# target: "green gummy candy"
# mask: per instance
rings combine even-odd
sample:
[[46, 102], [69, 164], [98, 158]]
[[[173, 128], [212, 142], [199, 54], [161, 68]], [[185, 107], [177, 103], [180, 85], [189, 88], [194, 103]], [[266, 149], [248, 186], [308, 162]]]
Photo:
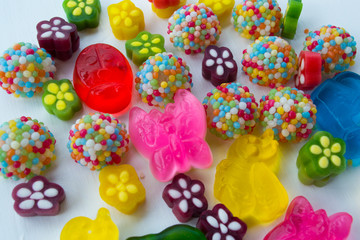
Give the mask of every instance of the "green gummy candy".
[[293, 39], [296, 33], [297, 26], [300, 15], [302, 10], [303, 4], [300, 0], [289, 0], [288, 2], [287, 9], [285, 14], [281, 36], [285, 38], [292, 39]]

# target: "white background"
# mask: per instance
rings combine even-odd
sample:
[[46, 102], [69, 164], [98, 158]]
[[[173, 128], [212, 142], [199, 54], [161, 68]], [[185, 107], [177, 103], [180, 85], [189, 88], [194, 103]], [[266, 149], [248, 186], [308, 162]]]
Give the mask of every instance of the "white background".
[[[109, 209], [113, 220], [119, 228], [120, 240], [132, 236], [159, 232], [167, 227], [179, 223], [160, 196], [165, 185], [154, 179], [149, 170], [147, 160], [140, 156], [132, 144], [124, 162], [132, 164], [139, 173], [146, 175], [142, 181], [147, 191], [145, 204], [141, 205], [133, 215], [124, 215], [101, 200], [98, 191], [99, 185], [98, 172], [92, 172], [74, 162], [71, 158], [66, 146], [69, 130], [74, 121], [92, 110], [86, 106], [69, 121], [62, 121], [46, 112], [42, 105], [41, 94], [29, 99], [17, 99], [0, 89], [0, 123], [25, 115], [40, 120], [46, 124], [57, 140], [56, 149], [57, 159], [45, 174], [48, 179], [61, 185], [67, 194], [58, 216], [23, 218], [15, 213], [11, 196], [12, 189], [22, 181], [17, 181], [0, 179], [0, 239], [16, 240], [20, 239], [33, 240], [58, 239], [62, 228], [72, 217], [85, 216], [94, 219], [99, 208], [104, 207]], [[279, 178], [286, 189], [290, 200], [299, 195], [307, 197], [315, 209], [324, 208], [329, 215], [341, 211], [347, 211], [353, 216], [354, 220], [349, 239], [360, 239], [360, 191], [359, 187], [360, 169], [349, 169], [323, 188], [302, 185], [297, 178], [296, 158], [299, 149], [303, 143], [298, 144], [281, 144], [283, 159]], [[0, 42], [0, 52], [20, 41], [38, 44], [36, 37], [36, 24], [42, 20], [48, 20], [56, 15], [66, 19], [61, 0], [16, 0], [10, 1], [0, 0], [1, 31]], [[303, 32], [305, 28], [312, 30], [319, 29], [322, 25], [331, 24], [343, 27], [359, 41], [360, 36], [359, 13], [360, 2], [355, 0], [303, 0], [304, 4], [295, 40], [289, 41], [299, 55], [305, 35]], [[135, 4], [144, 11], [146, 25], [145, 30], [163, 35], [166, 40], [165, 48], [186, 60], [193, 75], [194, 86], [192, 91], [200, 101], [214, 87], [201, 76], [201, 62], [204, 55], [187, 56], [172, 46], [167, 35], [167, 20], [158, 18], [151, 10], [151, 5], [145, 0], [134, 0]], [[111, 32], [106, 6], [119, 1], [115, 0], [101, 0], [102, 10], [99, 28], [80, 31], [80, 50], [93, 43], [107, 43], [117, 48], [125, 54], [125, 41], [118, 41]], [[206, 170], [193, 170], [188, 173], [191, 177], [202, 180], [206, 187], [206, 195], [211, 209], [217, 202], [213, 195], [213, 185], [216, 166], [225, 156], [231, 141], [225, 141], [208, 134], [207, 139], [213, 152], [214, 162], [211, 168]], [[239, 67], [243, 51], [251, 41], [241, 38], [232, 25], [226, 24], [217, 46], [226, 46], [231, 49]], [[80, 51], [77, 51], [68, 62], [56, 61], [56, 79], [71, 78], [76, 58]], [[245, 236], [246, 240], [263, 238], [282, 218], [268, 225], [251, 227]], [[247, 76], [239, 69], [237, 81], [248, 86], [255, 95], [257, 100], [268, 92], [268, 88], [260, 87], [249, 82]], [[135, 89], [132, 103], [149, 111], [149, 107], [142, 103]], [[284, 13], [287, 0], [278, 0]], [[358, 61], [350, 70], [360, 73]], [[121, 121], [128, 123], [128, 113], [119, 117]], [[138, 69], [132, 63], [134, 75]], [[195, 225], [197, 220], [193, 220], [188, 224]], [[257, 126], [256, 134], [260, 132]], [[194, 4], [194, 0], [187, 1]], [[290, 86], [295, 85], [291, 81]]]

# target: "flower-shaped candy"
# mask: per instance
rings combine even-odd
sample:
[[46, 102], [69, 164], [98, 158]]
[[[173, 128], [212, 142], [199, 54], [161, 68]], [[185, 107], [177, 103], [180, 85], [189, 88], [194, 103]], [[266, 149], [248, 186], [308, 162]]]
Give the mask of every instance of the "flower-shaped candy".
[[167, 204], [172, 210], [177, 219], [181, 222], [188, 222], [191, 218], [200, 216], [200, 214], [208, 208], [208, 204], [207, 200], [204, 195], [205, 188], [203, 183], [198, 180], [193, 180], [189, 177], [184, 174], [177, 174], [174, 178], [171, 184], [166, 186], [163, 192], [163, 198]]
[[15, 211], [21, 216], [26, 217], [39, 215], [40, 216], [50, 216], [55, 215], [59, 212], [60, 208], [60, 204], [65, 198], [65, 194], [63, 188], [57, 184], [49, 182], [45, 177], [41, 176], [34, 176], [29, 182], [20, 184], [13, 189], [12, 196], [15, 201], [14, 206]]
[[43, 105], [47, 111], [51, 114], [56, 115], [59, 119], [64, 120], [68, 120], [72, 118], [75, 113], [81, 109], [82, 105], [80, 100], [73, 87], [71, 83], [68, 79], [63, 79], [61, 80], [52, 80], [45, 83], [44, 88], [44, 92], [42, 98]]
[[152, 34], [146, 31], [142, 31], [134, 38], [127, 41], [126, 42], [125, 46], [126, 50], [126, 53], [129, 59], [133, 61], [135, 65], [139, 66], [144, 62], [151, 56], [153, 56], [158, 53], [166, 52], [165, 48], [164, 47], [164, 39], [162, 35], [158, 34]]
[[145, 189], [139, 179], [137, 174], [135, 170], [132, 166], [127, 164], [124, 164], [119, 166], [108, 166], [101, 170], [99, 177], [100, 182], [100, 186], [99, 190], [101, 198], [107, 203], [112, 206], [116, 208], [121, 212], [126, 214], [130, 214], [134, 212], [139, 204], [145, 201]]
[[232, 82], [236, 80], [237, 70], [237, 65], [233, 58], [233, 56], [231, 52], [228, 48], [224, 47], [218, 47], [214, 45], [211, 45], [206, 48], [204, 58], [202, 64], [202, 74], [205, 79], [210, 80], [213, 85], [217, 86], [223, 83]]
[[113, 4], [108, 7], [108, 12], [110, 23], [113, 33], [117, 39], [121, 40], [125, 40], [135, 38], [137, 34], [143, 30], [145, 26], [144, 15], [141, 9], [137, 7], [129, 0], [124, 0], [116, 4]]
[[63, 19], [59, 17], [55, 17], [47, 21], [42, 21], [37, 24], [37, 37], [40, 47], [43, 48], [53, 56], [61, 60], [66, 60], [70, 59], [73, 53], [79, 48], [80, 40], [77, 30], [76, 25], [67, 22]]
[[235, 3], [235, 0], [199, 0], [199, 3], [204, 3], [207, 7], [211, 8], [220, 20], [224, 20], [224, 19], [229, 17], [230, 13], [231, 13]]
[[77, 30], [80, 31], [87, 28], [95, 28], [98, 26], [100, 17], [101, 7], [99, 0], [64, 0], [63, 7], [69, 21], [77, 26]]
[[243, 221], [238, 218], [233, 216], [231, 212], [222, 204], [217, 204], [212, 210], [208, 210], [202, 213], [197, 223], [197, 228], [201, 230], [205, 235], [208, 240], [241, 240], [245, 234], [247, 230], [247, 225]]
[[345, 142], [341, 139], [335, 138], [329, 133], [324, 131], [320, 131], [313, 135], [305, 145], [300, 149], [299, 154], [297, 160], [297, 166], [299, 170], [298, 175], [300, 181], [304, 184], [309, 185], [313, 184], [317, 186], [323, 186], [328, 183], [331, 178], [336, 176], [341, 173], [346, 169], [346, 160], [343, 156], [345, 152]]
[[302, 9], [303, 5], [302, 0], [288, 0], [287, 9], [284, 17], [282, 29], [281, 36], [285, 38], [293, 39], [296, 33], [297, 26], [298, 22]]

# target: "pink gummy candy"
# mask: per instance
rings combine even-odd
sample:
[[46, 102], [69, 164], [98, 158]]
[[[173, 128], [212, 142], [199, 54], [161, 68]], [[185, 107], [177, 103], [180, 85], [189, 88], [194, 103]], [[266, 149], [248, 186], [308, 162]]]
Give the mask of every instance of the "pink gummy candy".
[[311, 205], [306, 198], [302, 196], [295, 197], [288, 207], [284, 221], [277, 226], [265, 236], [264, 240], [341, 240], [345, 240], [350, 233], [351, 225], [353, 220], [352, 216], [345, 212], [336, 213], [328, 217], [325, 210], [321, 209], [314, 211]]
[[133, 143], [136, 148], [142, 155], [150, 160], [150, 169], [155, 178], [164, 182], [171, 180], [177, 172], [182, 173], [189, 171], [191, 167], [200, 168], [207, 168], [211, 166], [213, 160], [211, 151], [208, 145], [204, 139], [207, 131], [205, 112], [201, 104], [196, 97], [186, 90], [181, 89], [176, 92], [174, 99], [175, 103], [166, 105], [164, 113], [154, 109], [148, 113], [137, 107], [132, 108], [130, 112], [129, 123], [129, 132]]

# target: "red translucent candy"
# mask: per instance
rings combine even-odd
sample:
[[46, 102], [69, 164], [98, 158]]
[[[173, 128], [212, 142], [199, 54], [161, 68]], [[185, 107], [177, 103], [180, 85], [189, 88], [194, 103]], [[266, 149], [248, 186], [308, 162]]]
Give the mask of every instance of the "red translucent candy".
[[180, 0], [149, 0], [149, 2], [152, 2], [156, 8], [161, 9], [167, 8], [169, 7], [178, 5], [180, 2]]
[[77, 59], [73, 75], [73, 81], [75, 90], [82, 101], [86, 103], [91, 108], [97, 111], [108, 113], [119, 113], [125, 110], [129, 107], [131, 101], [132, 91], [133, 74], [130, 66], [127, 60], [122, 53], [112, 46], [105, 44], [95, 44], [87, 47], [80, 53]]

